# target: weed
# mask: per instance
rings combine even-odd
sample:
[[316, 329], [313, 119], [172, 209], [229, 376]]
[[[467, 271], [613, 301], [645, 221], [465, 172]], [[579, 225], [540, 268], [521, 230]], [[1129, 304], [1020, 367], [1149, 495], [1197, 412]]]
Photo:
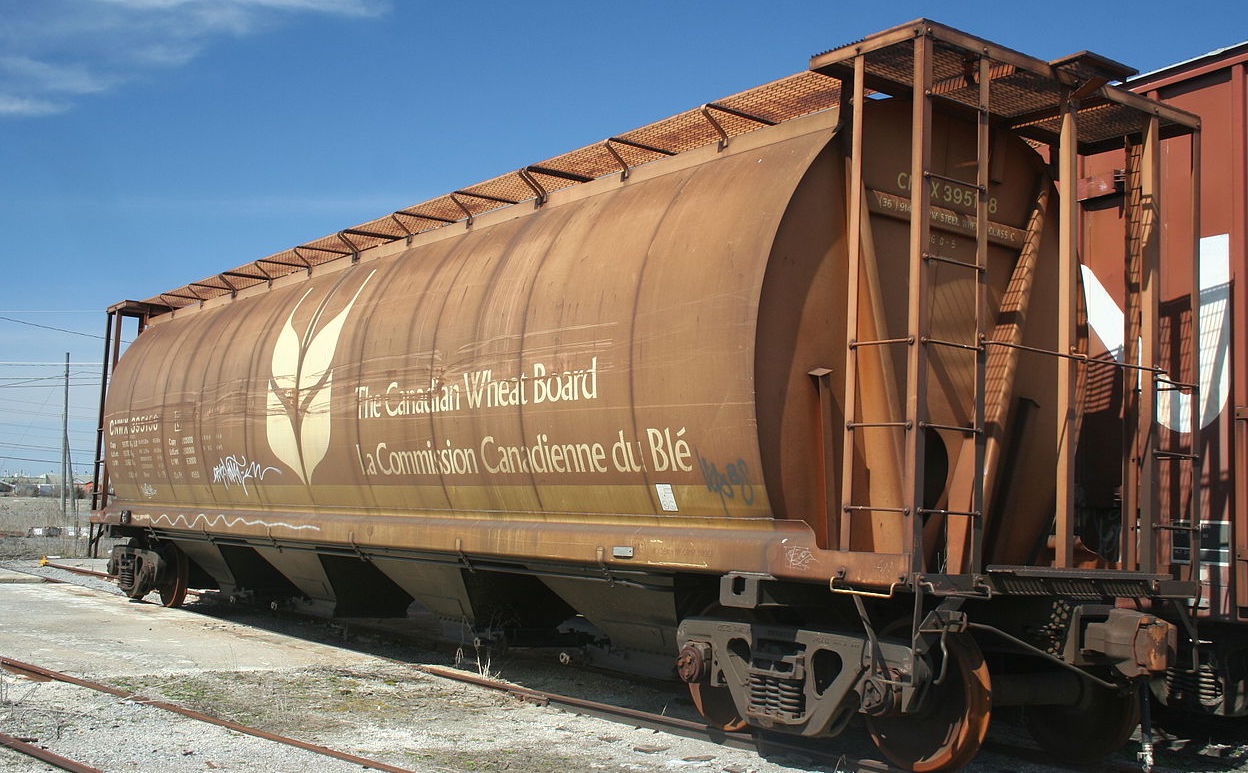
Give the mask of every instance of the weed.
[[[491, 649], [488, 645], [484, 645], [478, 640], [473, 644], [474, 652], [475, 667], [479, 676], [492, 680], [499, 680], [501, 676], [501, 670], [493, 670]], [[466, 657], [463, 648], [459, 647], [456, 651], [453, 662], [456, 667], [463, 667]]]

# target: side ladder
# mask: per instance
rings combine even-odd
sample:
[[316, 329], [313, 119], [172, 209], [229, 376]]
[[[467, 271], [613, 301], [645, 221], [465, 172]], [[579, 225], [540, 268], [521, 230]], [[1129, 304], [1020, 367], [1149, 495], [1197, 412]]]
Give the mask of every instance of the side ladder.
[[[93, 476], [91, 510], [93, 514], [106, 508], [109, 500], [110, 479], [105, 456], [105, 439], [106, 433], [105, 414], [106, 400], [112, 375], [120, 356], [122, 344], [122, 329], [125, 318], [137, 319], [139, 334], [146, 328], [149, 319], [153, 312], [170, 310], [147, 303], [132, 301], [124, 301], [111, 307], [107, 310], [98, 412], [95, 449], [93, 460]], [[92, 557], [98, 557], [99, 543], [105, 531], [104, 525], [93, 522], [89, 526], [88, 554]]]
[[[971, 572], [981, 571], [984, 500], [986, 350], [984, 340], [987, 305], [986, 273], [988, 246], [991, 60], [985, 55], [968, 62], [967, 77], [978, 85], [976, 163], [973, 184], [932, 169], [932, 121], [933, 105], [932, 38], [920, 35], [913, 40], [913, 94], [911, 135], [910, 210], [907, 335], [861, 340], [860, 311], [863, 233], [869, 226], [865, 212], [862, 167], [862, 110], [865, 100], [864, 55], [854, 56], [851, 104], [852, 127], [850, 158], [848, 233], [848, 286], [843, 447], [838, 543], [841, 549], [850, 549], [855, 514], [891, 513], [908, 520], [903, 543], [916, 573], [946, 568], [928, 566], [929, 547], [925, 543], [925, 523], [934, 520], [942, 525], [944, 563], [964, 563]], [[857, 503], [854, 480], [857, 433], [870, 428], [905, 433], [901, 458], [902, 500], [896, 507]], [[975, 256], [973, 262], [940, 255], [932, 246], [932, 224], [928, 192], [935, 181], [975, 190]], [[974, 356], [974, 387], [967, 400], [968, 425], [934, 423], [928, 405], [928, 368], [934, 348], [964, 352]], [[863, 417], [860, 413], [861, 352], [869, 348], [906, 346], [904, 415]], [[975, 301], [969, 320], [971, 336], [963, 340], [947, 340], [931, 335], [933, 272], [938, 264], [974, 277]], [[962, 496], [943, 507], [927, 507], [924, 502], [926, 432], [943, 431], [964, 436], [973, 462], [958, 464], [950, 478], [949, 492], [960, 491]]]
[[[1160, 229], [1161, 141], [1155, 119], [1138, 138], [1128, 138], [1125, 149], [1124, 192], [1126, 306], [1125, 310], [1123, 361], [1124, 370], [1123, 435], [1124, 454], [1122, 496], [1121, 567], [1153, 573], [1169, 569], [1180, 580], [1199, 583], [1203, 523], [1200, 444], [1201, 412], [1200, 389], [1200, 323], [1199, 230], [1193, 227], [1191, 291], [1189, 297], [1189, 324], [1186, 331], [1174, 324], [1170, 331], [1171, 360], [1178, 368], [1185, 336], [1190, 340], [1189, 381], [1174, 379], [1157, 365], [1161, 362], [1159, 327], [1160, 267], [1162, 250]], [[1186, 432], [1169, 432], [1169, 447], [1163, 450], [1156, 419], [1161, 393], [1182, 392], [1190, 397]], [[1191, 139], [1192, 223], [1198, 223], [1199, 202], [1200, 135], [1197, 131]], [[1185, 539], [1189, 554], [1186, 564], [1175, 558]], [[1164, 490], [1171, 492], [1164, 507], [1159, 493]], [[1182, 515], [1182, 495], [1186, 494], [1188, 514]], [[1170, 560], [1164, 560], [1166, 547], [1170, 548]], [[1170, 468], [1163, 477], [1161, 464]]]

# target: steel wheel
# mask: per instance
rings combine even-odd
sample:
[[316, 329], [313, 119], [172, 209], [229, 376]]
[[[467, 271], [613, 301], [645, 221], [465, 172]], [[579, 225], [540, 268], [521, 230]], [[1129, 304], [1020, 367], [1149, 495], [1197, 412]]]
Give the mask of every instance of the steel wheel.
[[[745, 730], [750, 725], [738, 709], [732, 696], [730, 688], [723, 686], [714, 687], [709, 685], [711, 663], [708, 649], [703, 655], [695, 658], [697, 665], [692, 667], [698, 675], [694, 677], [682, 673], [680, 677], [686, 681], [693, 703], [709, 727], [728, 732]], [[699, 616], [745, 622], [753, 617], [742, 610], [726, 608], [716, 603], [711, 603], [704, 608]]]
[[988, 729], [991, 713], [991, 692], [988, 668], [976, 643], [969, 634], [947, 634], [946, 639], [948, 661], [943, 682], [930, 686], [923, 712], [882, 718], [867, 717], [868, 729], [877, 747], [892, 763], [904, 769], [919, 772], [954, 770], [965, 766], [978, 752]]
[[1140, 706], [1138, 697], [1134, 691], [1114, 692], [1087, 681], [1080, 703], [1072, 706], [1030, 706], [1026, 709], [1025, 720], [1029, 733], [1044, 749], [1063, 761], [1080, 764], [1097, 762], [1107, 755], [1121, 748], [1130, 738], [1140, 719]]
[[707, 725], [715, 729], [731, 732], [744, 730], [749, 723], [741, 716], [727, 687], [714, 687], [698, 683], [690, 683], [688, 687], [695, 706], [706, 721]]
[[189, 573], [189, 563], [185, 555], [176, 545], [170, 544], [167, 550], [163, 551], [165, 560], [168, 564], [166, 576], [158, 589], [162, 605], [166, 607], [180, 607], [184, 603], [187, 593]]

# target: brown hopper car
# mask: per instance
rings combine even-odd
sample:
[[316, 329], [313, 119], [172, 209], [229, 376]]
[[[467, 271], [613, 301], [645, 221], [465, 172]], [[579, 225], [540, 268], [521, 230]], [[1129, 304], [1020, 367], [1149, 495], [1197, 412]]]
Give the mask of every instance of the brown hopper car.
[[[1248, 509], [1248, 316], [1242, 286], [1248, 271], [1248, 129], [1247, 44], [1242, 43], [1130, 80], [1131, 90], [1201, 116], [1202, 126], [1198, 141], [1187, 135], [1162, 142], [1164, 217], [1158, 311], [1163, 331], [1155, 352], [1142, 352], [1174, 381], [1185, 382], [1164, 392], [1158, 406], [1159, 439], [1154, 452], [1160, 457], [1154, 506], [1179, 524], [1157, 557], [1162, 571], [1179, 575], [1196, 563], [1201, 589], [1195, 612], [1202, 644], [1195, 653], [1186, 646], [1156, 691], [1163, 701], [1198, 711], [1237, 716], [1248, 714]], [[1084, 212], [1083, 270], [1089, 285], [1090, 354], [1097, 358], [1139, 360], [1140, 352], [1123, 352], [1132, 337], [1123, 335], [1125, 277], [1121, 259], [1126, 241], [1122, 215], [1135, 199], [1124, 156], [1120, 152], [1086, 160], [1078, 192]], [[1124, 556], [1119, 549], [1117, 471], [1103, 467], [1096, 472], [1106, 485], [1089, 493], [1087, 507], [1111, 525], [1098, 545], [1097, 552], [1114, 561], [1134, 562], [1129, 538]], [[1094, 373], [1085, 426], [1114, 428], [1123, 410], [1122, 387], [1103, 369]], [[1100, 444], [1087, 444], [1087, 461], [1115, 459], [1122, 449], [1121, 434], [1113, 431], [1099, 434]], [[1192, 310], [1199, 318], [1197, 338], [1192, 339]], [[1190, 212], [1198, 203], [1200, 216], [1196, 230]]]
[[[1112, 86], [1121, 66], [1088, 53], [1050, 64], [922, 19], [813, 58], [809, 70], [188, 285], [110, 310], [110, 330], [137, 316], [143, 332], [111, 369], [101, 425], [110, 495], [94, 519], [112, 534], [133, 538], [112, 557], [125, 589], [180, 604], [188, 584], [338, 615], [416, 616], [452, 639], [581, 649], [592, 662], [683, 679], [709, 723], [830, 736], [862, 712], [881, 751], [909, 770], [945, 770], [965, 764], [981, 746], [993, 705], [1025, 704], [1034, 736], [1064, 756], [1095, 757], [1124, 743], [1137, 721], [1139, 682], [1165, 670], [1179, 636], [1154, 610], [1184, 607], [1196, 584], [1148, 565], [1128, 570], [1093, 559], [1076, 527], [1086, 481], [1075, 473], [1088, 344], [1077, 271], [1074, 186], [1079, 157], [1194, 133], [1195, 117]], [[1157, 211], [1133, 215], [1146, 232], [1132, 258], [1150, 261]], [[1152, 151], [1137, 155], [1149, 180], [1160, 168]], [[1149, 513], [1142, 533], [1161, 534], [1167, 525]]]

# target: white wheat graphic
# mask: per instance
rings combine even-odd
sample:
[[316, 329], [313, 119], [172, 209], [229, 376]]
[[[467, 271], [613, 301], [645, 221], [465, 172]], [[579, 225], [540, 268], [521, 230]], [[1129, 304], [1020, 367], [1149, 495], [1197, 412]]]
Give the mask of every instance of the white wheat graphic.
[[329, 450], [331, 424], [332, 364], [339, 337], [347, 315], [375, 272], [370, 272], [345, 308], [318, 330], [318, 326], [335, 292], [331, 290], [315, 311], [305, 331], [301, 334], [295, 330], [294, 319], [301, 305], [311, 293], [311, 288], [296, 303], [279, 334], [273, 353], [267, 403], [267, 438], [273, 453], [306, 484]]

